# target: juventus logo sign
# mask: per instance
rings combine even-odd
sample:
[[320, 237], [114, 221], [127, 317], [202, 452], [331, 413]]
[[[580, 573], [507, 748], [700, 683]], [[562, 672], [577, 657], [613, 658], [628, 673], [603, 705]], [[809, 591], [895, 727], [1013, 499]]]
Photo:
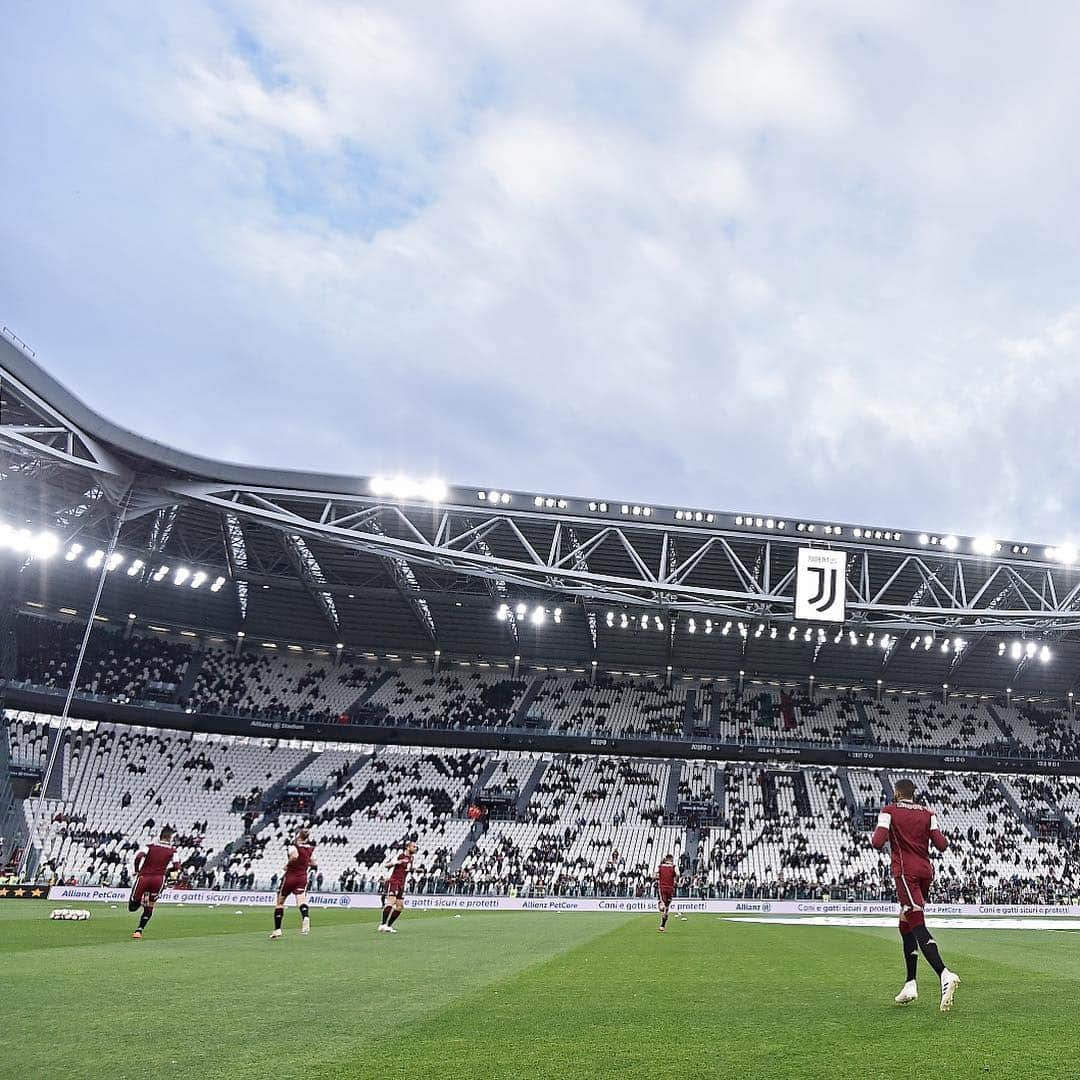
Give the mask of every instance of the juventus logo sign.
[[800, 548], [798, 552], [796, 588], [795, 618], [799, 620], [842, 623], [845, 618], [846, 590], [846, 552], [808, 548]]

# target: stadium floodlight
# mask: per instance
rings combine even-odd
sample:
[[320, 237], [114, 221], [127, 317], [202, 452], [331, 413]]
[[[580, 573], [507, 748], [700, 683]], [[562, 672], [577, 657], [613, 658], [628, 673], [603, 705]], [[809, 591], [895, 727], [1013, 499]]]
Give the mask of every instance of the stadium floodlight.
[[[728, 620], [722, 629], [722, 635], [727, 635], [731, 628], [732, 624], [730, 620]], [[709, 632], [711, 632], [711, 620], [709, 620]]]
[[173, 581], [176, 586], [181, 586], [191, 575], [191, 571], [185, 567], [179, 567], [175, 572], [173, 579]]
[[169, 572], [169, 566], [163, 563], [154, 574], [152, 579], [156, 582], [161, 582]]
[[605, 622], [608, 627], [613, 627], [614, 623], [614, 612], [609, 610], [606, 614]]
[[558, 624], [561, 623], [562, 613], [562, 608], [555, 608], [553, 612], [553, 616], [554, 622]]
[[933, 644], [934, 639], [932, 635], [925, 635], [923, 639], [924, 651], [929, 651]]
[[842, 630], [838, 630], [833, 640], [833, 644], [838, 644], [842, 641], [843, 634]]
[[246, 636], [245, 631], [239, 629], [236, 633], [237, 639], [242, 639]]
[[500, 605], [496, 613], [496, 617], [501, 621], [506, 621], [509, 611], [508, 605], [504, 604]]
[[796, 634], [796, 628], [794, 625], [789, 628], [788, 641], [794, 641]]
[[628, 616], [625, 612], [621, 613], [620, 626], [621, 629], [627, 629], [629, 625], [629, 620]]
[[1004, 655], [1006, 650], [1007, 646], [1005, 642], [999, 642], [998, 653], [999, 657]]
[[977, 554], [985, 556], [989, 556], [995, 553], [997, 546], [995, 540], [989, 537], [984, 536], [975, 539], [972, 543], [972, 550]]
[[218, 576], [210, 587], [210, 592], [217, 593], [222, 588], [225, 583], [226, 579], [224, 576]]
[[91, 569], [96, 570], [101, 566], [104, 560], [104, 550], [98, 549], [86, 559], [86, 566]]
[[124, 556], [118, 552], [114, 552], [109, 558], [107, 564], [107, 571], [109, 572], [116, 571], [124, 561]]
[[1056, 560], [1066, 565], [1072, 565], [1077, 561], [1078, 555], [1077, 548], [1070, 544], [1059, 546], [1056, 550]]
[[1023, 647], [1019, 641], [1013, 641], [1010, 651], [1011, 658], [1014, 660], [1019, 660], [1023, 652]]
[[1039, 658], [1041, 663], [1047, 663], [1051, 658], [1051, 653], [1049, 647], [1045, 645], [1043, 645], [1039, 652]]
[[136, 558], [130, 565], [127, 571], [127, 575], [130, 577], [136, 576], [143, 568], [145, 564], [142, 559]]
[[665, 630], [664, 625], [661, 619], [657, 616], [654, 620], [655, 622], [657, 631], [662, 632]]
[[515, 606], [515, 614], [519, 617], [524, 617], [528, 611], [526, 603], [520, 602]]
[[[397, 500], [404, 500], [412, 498], [419, 498], [435, 503], [444, 501], [447, 495], [447, 486], [444, 481], [434, 478], [418, 480], [400, 474], [392, 477], [375, 476], [370, 483], [370, 491], [377, 496], [389, 496]], [[489, 500], [492, 493], [488, 493]]]
[[966, 647], [966, 641], [960, 637], [953, 638], [953, 648], [954, 652], [959, 653]]
[[688, 621], [688, 632], [692, 634], [696, 632], [696, 622], [694, 618], [690, 617]]
[[929, 543], [929, 537], [926, 533], [922, 533], [919, 537], [919, 543], [924, 546]]
[[136, 613], [129, 613], [128, 615], [128, 619], [132, 621], [136, 620], [138, 618], [137, 617]]
[[910, 644], [910, 648], [912, 651], [916, 649], [920, 640], [916, 637], [917, 638], [913, 638]]
[[1037, 650], [1037, 646], [1035, 642], [1028, 642], [1026, 646], [1026, 655], [1030, 658], [1034, 657]]
[[82, 544], [74, 543], [69, 546], [65, 556], [66, 561], [74, 561], [84, 549]]
[[537, 606], [533, 611], [531, 616], [531, 620], [534, 625], [541, 625], [545, 621], [546, 615], [545, 609], [541, 606]]
[[959, 541], [955, 536], [950, 535], [943, 538], [941, 541], [942, 546], [951, 551], [957, 549]]
[[198, 589], [205, 583], [208, 578], [208, 574], [203, 571], [199, 570], [192, 577], [190, 585], [191, 589]]
[[866, 642], [867, 646], [872, 647], [874, 643], [875, 635], [873, 632], [870, 632], [867, 637]]
[[[710, 635], [713, 631], [713, 622], [711, 619], [707, 619], [706, 622], [705, 633]], [[723, 632], [725, 635], [730, 627], [730, 623], [724, 628]]]

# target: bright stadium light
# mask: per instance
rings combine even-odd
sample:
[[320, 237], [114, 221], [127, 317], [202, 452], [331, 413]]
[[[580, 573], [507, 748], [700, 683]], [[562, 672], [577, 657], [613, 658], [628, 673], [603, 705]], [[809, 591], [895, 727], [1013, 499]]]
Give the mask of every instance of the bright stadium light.
[[522, 602], [517, 604], [515, 610], [515, 614], [519, 617], [524, 617], [527, 613], [527, 605]]
[[198, 570], [193, 576], [190, 585], [191, 589], [198, 589], [207, 581], [208, 576], [204, 571]]
[[537, 606], [532, 613], [531, 620], [534, 625], [541, 625], [545, 620], [546, 614], [545, 609], [541, 606]]
[[975, 539], [972, 543], [972, 549], [974, 553], [985, 556], [989, 556], [994, 554], [997, 547], [995, 540], [992, 538], [983, 536]]
[[1026, 646], [1026, 654], [1029, 659], [1035, 656], [1037, 650], [1037, 646], [1035, 642], [1028, 642]]
[[104, 550], [98, 549], [86, 559], [86, 566], [91, 569], [98, 569], [102, 564], [104, 560]]
[[187, 581], [191, 574], [191, 571], [185, 567], [179, 567], [175, 572], [173, 580], [176, 586], [182, 586], [186, 580]]
[[553, 612], [553, 619], [556, 624], [560, 624], [562, 616], [562, 608], [555, 608]]
[[166, 564], [162, 564], [154, 574], [152, 579], [156, 582], [161, 582], [169, 572], [170, 567]]
[[74, 561], [84, 549], [82, 544], [74, 543], [69, 546], [65, 556], [66, 561]]
[[506, 621], [509, 610], [507, 604], [501, 604], [496, 613], [496, 617], [501, 621]]
[[[435, 503], [443, 502], [447, 495], [447, 486], [444, 481], [434, 478], [418, 480], [402, 475], [390, 477], [376, 476], [370, 481], [370, 491], [377, 496], [389, 496], [398, 500], [416, 498]], [[498, 493], [493, 493], [497, 496], [493, 501], [498, 501]]]
[[109, 572], [116, 571], [124, 561], [124, 556], [118, 552], [114, 552], [108, 559], [107, 570]]
[[127, 573], [128, 577], [134, 577], [142, 570], [145, 564], [142, 559], [137, 558], [132, 562], [128, 568]]
[[[711, 619], [707, 619], [706, 622], [705, 632], [707, 635], [713, 633], [713, 622]], [[730, 624], [728, 624], [728, 627], [724, 629], [724, 633], [726, 634]]]
[[1011, 658], [1014, 660], [1020, 660], [1023, 650], [1021, 643], [1018, 641], [1013, 641], [1010, 651]]
[[942, 546], [951, 551], [956, 549], [958, 546], [958, 539], [954, 536], [950, 535], [943, 538], [941, 541]]
[[211, 585], [210, 592], [217, 593], [224, 585], [227, 579], [223, 576], [218, 576]]
[[1045, 663], [1049, 662], [1051, 658], [1051, 652], [1047, 645], [1043, 645], [1039, 653], [1040, 662]]

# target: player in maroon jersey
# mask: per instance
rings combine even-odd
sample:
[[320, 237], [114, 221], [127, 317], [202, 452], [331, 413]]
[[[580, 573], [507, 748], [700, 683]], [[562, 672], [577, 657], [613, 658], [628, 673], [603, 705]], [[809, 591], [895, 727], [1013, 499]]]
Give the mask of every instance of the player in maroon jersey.
[[176, 848], [173, 844], [174, 830], [166, 826], [161, 832], [158, 840], [139, 850], [135, 857], [134, 864], [136, 879], [129, 896], [129, 912], [135, 912], [141, 905], [143, 910], [138, 927], [131, 937], [138, 940], [142, 938], [143, 932], [153, 913], [156, 902], [164, 886], [167, 873], [179, 871], [182, 865], [176, 854]]
[[416, 843], [408, 842], [395, 861], [386, 865], [392, 870], [382, 898], [383, 906], [381, 923], [377, 929], [381, 932], [396, 933], [393, 924], [399, 917], [404, 908], [404, 901], [406, 877], [418, 848]]
[[282, 937], [281, 925], [283, 918], [285, 902], [289, 895], [295, 895], [302, 921], [301, 934], [306, 935], [310, 932], [309, 909], [306, 896], [310, 871], [318, 867], [314, 859], [314, 844], [307, 829], [300, 829], [292, 845], [288, 846], [287, 860], [277, 898], [274, 913], [274, 930], [270, 936], [272, 940]]
[[658, 905], [661, 916], [659, 931], [665, 932], [671, 904], [674, 898], [677, 884], [677, 871], [675, 865], [674, 855], [669, 853], [665, 855], [658, 869]]
[[894, 786], [894, 800], [881, 811], [872, 839], [873, 846], [880, 851], [887, 842], [890, 848], [893, 875], [901, 908], [899, 925], [906, 966], [906, 983], [895, 999], [898, 1004], [909, 1004], [917, 999], [916, 969], [920, 949], [941, 980], [941, 1012], [949, 1012], [960, 978], [944, 965], [937, 945], [925, 923], [925, 907], [935, 872], [929, 858], [930, 844], [940, 853], [946, 850], [949, 842], [939, 828], [936, 815], [915, 802], [915, 785], [910, 779], [901, 779]]

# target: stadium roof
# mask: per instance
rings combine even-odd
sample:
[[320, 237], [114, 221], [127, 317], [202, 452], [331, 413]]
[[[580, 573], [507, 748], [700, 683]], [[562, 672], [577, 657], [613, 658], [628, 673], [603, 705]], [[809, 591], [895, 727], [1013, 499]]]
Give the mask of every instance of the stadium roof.
[[[1062, 696], [1073, 688], [1080, 659], [1080, 576], [1074, 552], [1021, 541], [953, 536], [857, 523], [798, 520], [693, 507], [664, 507], [605, 498], [309, 473], [230, 464], [179, 451], [118, 427], [90, 408], [45, 372], [17, 338], [0, 336], [0, 471], [6, 525], [56, 531], [62, 551], [51, 560], [30, 559], [23, 577], [22, 602], [87, 611], [117, 522], [115, 569], [107, 577], [101, 611], [109, 617], [267, 640], [430, 657], [437, 648], [449, 658], [498, 660], [622, 671], [802, 679], [813, 677], [831, 684], [994, 690]], [[795, 566], [799, 548], [846, 553], [847, 608], [843, 625], [795, 619]]]

